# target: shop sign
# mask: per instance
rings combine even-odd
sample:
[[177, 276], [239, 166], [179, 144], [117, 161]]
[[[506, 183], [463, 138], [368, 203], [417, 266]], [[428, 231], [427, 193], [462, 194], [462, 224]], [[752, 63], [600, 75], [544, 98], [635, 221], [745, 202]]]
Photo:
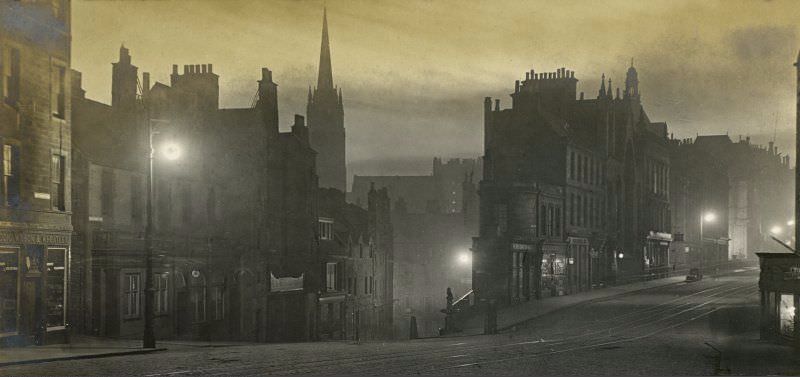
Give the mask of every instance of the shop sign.
[[588, 241], [586, 238], [572, 237], [568, 237], [568, 241], [570, 244], [577, 245], [588, 245]]
[[27, 244], [50, 245], [69, 245], [70, 241], [69, 238], [69, 234], [37, 233], [9, 231], [0, 231], [0, 243], [9, 244]]
[[673, 239], [672, 234], [668, 233], [662, 232], [649, 231], [648, 239], [657, 240], [668, 241], [672, 241]]
[[513, 250], [533, 250], [533, 245], [516, 243], [512, 243], [512, 245], [511, 245]]
[[291, 277], [285, 277], [277, 278], [270, 271], [270, 292], [285, 292], [292, 291], [303, 290], [304, 273], [297, 278]]

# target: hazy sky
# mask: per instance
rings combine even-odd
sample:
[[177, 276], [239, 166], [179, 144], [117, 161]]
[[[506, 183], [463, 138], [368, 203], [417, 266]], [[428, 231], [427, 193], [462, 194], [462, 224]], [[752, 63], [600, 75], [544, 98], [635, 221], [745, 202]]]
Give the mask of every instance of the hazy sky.
[[[783, 151], [794, 147], [795, 73], [792, 64], [800, 48], [800, 1], [498, 1], [327, 1], [334, 83], [343, 88], [349, 174], [428, 173], [432, 156], [457, 157], [478, 156], [482, 150], [482, 97], [500, 97], [505, 108], [516, 79], [523, 78], [525, 70], [550, 71], [562, 67], [576, 71], [579, 90], [595, 98], [602, 72], [620, 85], [631, 58], [635, 59], [644, 106], [652, 121], [666, 121], [677, 138], [709, 133], [752, 136], [754, 141], [766, 143], [777, 130], [777, 143]], [[279, 88], [281, 128], [288, 129], [294, 113], [304, 114], [308, 87], [315, 83], [319, 53], [323, 2], [317, 1], [73, 1], [73, 68], [82, 71], [87, 97], [110, 102], [111, 61], [116, 61], [121, 42], [131, 50], [134, 64], [166, 84], [172, 65], [212, 63], [219, 77], [222, 107], [247, 107], [253, 97], [262, 66], [272, 69]]]

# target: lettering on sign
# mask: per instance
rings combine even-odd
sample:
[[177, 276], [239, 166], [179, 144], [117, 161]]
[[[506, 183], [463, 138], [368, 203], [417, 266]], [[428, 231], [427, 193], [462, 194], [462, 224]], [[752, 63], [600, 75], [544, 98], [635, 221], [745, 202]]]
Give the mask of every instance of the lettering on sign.
[[512, 249], [515, 250], [533, 250], [533, 245], [523, 244], [516, 243], [512, 243]]
[[12, 231], [0, 231], [0, 243], [9, 244], [28, 244], [51, 245], [69, 245], [70, 241], [69, 234], [42, 233], [36, 233]]

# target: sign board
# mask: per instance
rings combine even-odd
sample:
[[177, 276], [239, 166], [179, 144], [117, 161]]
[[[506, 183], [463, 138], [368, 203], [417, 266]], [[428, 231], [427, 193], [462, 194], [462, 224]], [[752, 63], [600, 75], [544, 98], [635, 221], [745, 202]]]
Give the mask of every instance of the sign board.
[[649, 231], [648, 237], [647, 238], [652, 240], [673, 241], [673, 239], [672, 234], [668, 233], [661, 232]]
[[585, 238], [575, 237], [568, 237], [568, 241], [570, 244], [577, 245], [588, 245], [589, 241]]
[[533, 245], [516, 243], [512, 243], [512, 249], [515, 250], [533, 250], [534, 246]]
[[299, 290], [302, 291], [303, 289], [304, 274], [302, 274], [298, 277], [285, 277], [277, 278], [270, 271], [270, 292], [282, 292], [295, 291]]

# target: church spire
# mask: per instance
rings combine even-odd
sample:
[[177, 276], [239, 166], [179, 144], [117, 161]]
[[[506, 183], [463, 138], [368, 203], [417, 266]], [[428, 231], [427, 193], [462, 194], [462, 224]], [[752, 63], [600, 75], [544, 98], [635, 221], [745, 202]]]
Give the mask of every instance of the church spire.
[[327, 20], [327, 15], [326, 8], [324, 8], [323, 15], [323, 23], [321, 47], [318, 79], [317, 88], [320, 89], [334, 89], [333, 83], [330, 51], [328, 31]]
[[604, 72], [601, 77], [601, 86], [599, 90], [598, 98], [603, 97], [606, 95], [605, 82], [605, 77]]

